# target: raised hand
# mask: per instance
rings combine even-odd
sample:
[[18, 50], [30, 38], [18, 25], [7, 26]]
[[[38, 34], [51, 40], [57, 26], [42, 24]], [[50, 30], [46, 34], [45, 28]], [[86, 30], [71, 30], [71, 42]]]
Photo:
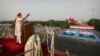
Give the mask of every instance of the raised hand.
[[31, 14], [29, 13], [22, 19], [24, 20]]
[[26, 15], [29, 16], [31, 14], [29, 13]]

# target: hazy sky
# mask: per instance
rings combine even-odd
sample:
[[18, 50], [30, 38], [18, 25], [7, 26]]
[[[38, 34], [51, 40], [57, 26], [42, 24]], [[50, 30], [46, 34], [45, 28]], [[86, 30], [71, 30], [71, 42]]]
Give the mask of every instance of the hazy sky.
[[[14, 20], [15, 17], [18, 12], [22, 12], [23, 16], [24, 16], [28, 13], [30, 13], [30, 16], [26, 19], [29, 20], [33, 20], [31, 21], [36, 20], [48, 20], [52, 19], [57, 20], [65, 20], [66, 17], [72, 17], [77, 19], [75, 20], [85, 20], [89, 19], [93, 17], [93, 13], [94, 11], [94, 16], [95, 18], [99, 18], [100, 20], [100, 5], [99, 7], [100, 0], [0, 0], [0, 21], [3, 20]], [[95, 10], [93, 11], [92, 9], [94, 8]]]

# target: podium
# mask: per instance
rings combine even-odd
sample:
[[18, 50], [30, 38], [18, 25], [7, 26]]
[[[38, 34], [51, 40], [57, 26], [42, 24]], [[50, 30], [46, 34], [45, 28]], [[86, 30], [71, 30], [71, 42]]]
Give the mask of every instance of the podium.
[[22, 27], [22, 34], [21, 41], [22, 39], [22, 44], [25, 45], [29, 37], [35, 33], [35, 29], [32, 23], [26, 23], [28, 24], [23, 24]]

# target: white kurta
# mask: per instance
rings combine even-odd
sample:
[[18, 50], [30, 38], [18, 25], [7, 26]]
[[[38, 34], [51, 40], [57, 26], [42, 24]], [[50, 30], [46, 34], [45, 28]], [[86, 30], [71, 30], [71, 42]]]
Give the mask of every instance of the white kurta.
[[20, 44], [21, 44], [21, 37], [22, 25], [22, 18], [17, 17], [17, 18], [15, 22], [15, 30], [16, 42]]
[[22, 24], [22, 18], [17, 17], [19, 18], [16, 19], [15, 26], [15, 36], [20, 37], [21, 37]]
[[[29, 38], [26, 44], [25, 45], [25, 51], [26, 53], [25, 52], [25, 56], [42, 56], [42, 52], [41, 47], [40, 39], [38, 35], [37, 36], [33, 35], [30, 37]], [[32, 51], [26, 52], [26, 51], [27, 51], [30, 50]], [[33, 50], [31, 50], [32, 48]]]
[[[34, 45], [35, 35], [31, 35], [33, 36], [30, 36], [25, 45], [25, 52], [29, 50], [34, 48], [33, 45], [34, 47], [33, 43]], [[30, 50], [32, 51], [25, 53], [25, 55], [23, 56], [34, 56], [34, 50]]]

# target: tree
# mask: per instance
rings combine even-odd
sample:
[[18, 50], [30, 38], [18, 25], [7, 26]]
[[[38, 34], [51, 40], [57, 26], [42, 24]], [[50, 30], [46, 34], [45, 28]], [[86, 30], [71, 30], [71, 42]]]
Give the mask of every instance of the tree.
[[88, 21], [88, 25], [91, 25], [95, 27], [96, 29], [96, 30], [100, 31], [100, 19], [93, 19], [95, 18], [91, 19]]

